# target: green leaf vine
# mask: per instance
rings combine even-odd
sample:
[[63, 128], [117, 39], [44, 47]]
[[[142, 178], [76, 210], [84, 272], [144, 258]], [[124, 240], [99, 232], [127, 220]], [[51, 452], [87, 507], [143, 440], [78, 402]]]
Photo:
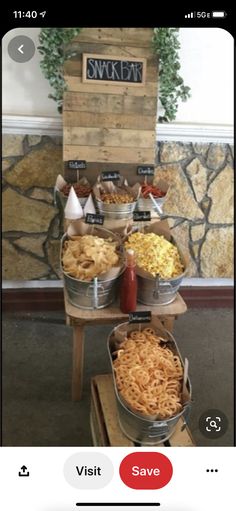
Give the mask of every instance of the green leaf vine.
[[64, 62], [73, 56], [75, 52], [69, 51], [65, 52], [65, 48], [81, 30], [81, 28], [44, 28], [40, 30], [39, 39], [39, 43], [38, 50], [43, 56], [40, 62], [40, 66], [44, 76], [49, 82], [54, 92], [47, 96], [57, 102], [58, 111], [62, 114], [63, 98], [63, 94], [67, 87], [64, 78]]
[[[179, 74], [180, 64], [178, 51], [180, 47], [178, 36], [179, 29], [175, 28], [154, 28], [153, 43], [153, 51], [157, 55], [159, 63], [159, 99], [164, 110], [164, 115], [158, 117], [158, 122], [169, 122], [174, 120], [177, 114], [179, 99], [186, 101], [190, 96], [190, 88], [184, 84], [183, 80]], [[64, 64], [66, 60], [73, 57], [76, 53], [71, 50], [66, 50], [67, 45], [77, 36], [82, 29], [80, 28], [44, 28], [40, 30], [38, 50], [42, 56], [40, 64], [43, 74], [51, 86], [54, 92], [47, 96], [57, 102], [58, 110], [61, 114], [63, 105], [63, 93], [67, 88], [64, 76]]]
[[154, 28], [153, 44], [154, 50], [159, 60], [159, 99], [164, 111], [164, 115], [158, 117], [158, 122], [169, 122], [174, 120], [177, 114], [179, 99], [186, 101], [190, 96], [190, 88], [184, 84], [183, 78], [179, 75], [180, 63], [178, 50], [180, 49], [179, 34], [179, 28]]

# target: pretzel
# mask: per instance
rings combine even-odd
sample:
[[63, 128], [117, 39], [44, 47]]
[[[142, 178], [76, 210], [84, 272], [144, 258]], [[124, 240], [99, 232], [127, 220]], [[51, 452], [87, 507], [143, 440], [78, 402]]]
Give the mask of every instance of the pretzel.
[[[154, 416], [156, 420], [165, 420], [172, 417], [182, 411], [181, 396], [183, 369], [179, 356], [174, 354], [170, 348], [166, 346], [166, 340], [156, 335], [154, 330], [150, 328], [146, 328], [141, 331], [137, 330], [131, 331], [120, 345], [120, 349], [116, 350], [112, 355], [116, 357], [113, 363], [115, 377], [118, 391], [130, 410], [142, 416]], [[165, 342], [164, 346], [159, 343]]]

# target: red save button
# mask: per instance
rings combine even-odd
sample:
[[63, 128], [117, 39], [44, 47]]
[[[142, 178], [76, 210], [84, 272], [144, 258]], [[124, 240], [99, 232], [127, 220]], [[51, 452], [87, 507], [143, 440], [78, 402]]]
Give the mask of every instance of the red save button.
[[133, 489], [145, 490], [154, 489], [159, 489], [168, 484], [171, 479], [173, 472], [173, 468], [169, 459], [163, 454], [155, 452], [138, 452], [127, 455], [121, 462], [119, 470], [120, 476], [125, 485]]

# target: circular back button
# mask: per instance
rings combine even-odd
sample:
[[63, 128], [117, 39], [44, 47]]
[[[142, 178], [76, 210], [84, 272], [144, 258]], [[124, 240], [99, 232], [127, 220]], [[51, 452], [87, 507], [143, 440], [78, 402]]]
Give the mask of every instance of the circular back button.
[[163, 454], [155, 452], [138, 452], [127, 455], [121, 462], [119, 471], [121, 479], [125, 485], [133, 489], [142, 490], [150, 490], [159, 489], [168, 484], [171, 479], [173, 472], [173, 468], [169, 459]]
[[35, 52], [35, 45], [32, 39], [26, 36], [17, 36], [12, 39], [11, 40], [8, 45], [8, 53], [12, 60], [19, 63], [24, 63], [28, 61], [34, 56]]

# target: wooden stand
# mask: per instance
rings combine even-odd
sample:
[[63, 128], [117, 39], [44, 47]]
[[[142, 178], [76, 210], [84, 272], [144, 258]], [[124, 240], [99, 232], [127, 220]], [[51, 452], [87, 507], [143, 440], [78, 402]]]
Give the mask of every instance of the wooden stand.
[[[128, 439], [121, 430], [119, 425], [117, 411], [116, 400], [114, 390], [112, 375], [107, 374], [94, 377], [91, 382], [91, 408], [90, 423], [93, 442], [94, 446], [119, 446], [126, 447], [135, 446], [134, 442]], [[159, 447], [175, 447], [180, 446], [191, 447], [196, 446], [188, 428], [186, 428], [181, 432], [183, 421], [181, 417], [171, 438], [163, 443], [156, 445]]]
[[[92, 326], [128, 321], [128, 315], [122, 313], [117, 303], [115, 303], [108, 307], [103, 309], [89, 310], [80, 309], [74, 306], [69, 303], [66, 291], [64, 291], [66, 322], [68, 325], [73, 327], [73, 359], [72, 382], [72, 400], [76, 401], [80, 400], [82, 392], [83, 376], [83, 361], [84, 327], [87, 325], [94, 325]], [[182, 298], [178, 293], [174, 301], [168, 305], [161, 305], [153, 307], [140, 304], [137, 305], [137, 311], [151, 310], [153, 316], [157, 316], [160, 320], [165, 328], [172, 332], [174, 321], [180, 315], [187, 311], [187, 306]]]

